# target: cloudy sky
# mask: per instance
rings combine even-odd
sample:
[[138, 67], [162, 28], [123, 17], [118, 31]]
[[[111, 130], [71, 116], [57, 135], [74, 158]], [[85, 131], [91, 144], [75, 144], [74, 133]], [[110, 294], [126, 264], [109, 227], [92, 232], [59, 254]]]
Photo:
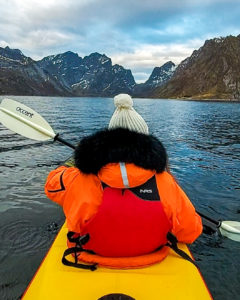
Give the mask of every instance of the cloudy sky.
[[49, 55], [61, 53], [70, 50], [77, 53], [82, 57], [94, 52], [104, 53], [115, 63], [121, 64], [125, 68], [131, 69], [136, 81], [141, 82], [147, 79], [155, 66], [160, 66], [169, 60], [177, 64], [187, 57], [191, 55], [192, 51], [201, 47], [206, 39], [223, 36], [240, 34], [240, 0], [0, 0], [0, 46], [20, 49], [24, 54], [37, 60]]

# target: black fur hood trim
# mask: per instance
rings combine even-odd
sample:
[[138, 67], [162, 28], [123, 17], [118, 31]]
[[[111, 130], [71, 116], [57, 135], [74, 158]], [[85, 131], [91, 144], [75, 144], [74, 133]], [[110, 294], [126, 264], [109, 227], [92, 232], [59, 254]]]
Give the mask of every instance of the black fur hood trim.
[[116, 163], [121, 162], [132, 163], [145, 169], [155, 170], [158, 173], [162, 172], [166, 169], [167, 157], [166, 150], [160, 141], [152, 135], [148, 135], [135, 132], [122, 128], [118, 128], [116, 129], [107, 129], [99, 131], [81, 140], [75, 151], [75, 165], [80, 171], [86, 174], [93, 174], [97, 175], [102, 167], [109, 163]]

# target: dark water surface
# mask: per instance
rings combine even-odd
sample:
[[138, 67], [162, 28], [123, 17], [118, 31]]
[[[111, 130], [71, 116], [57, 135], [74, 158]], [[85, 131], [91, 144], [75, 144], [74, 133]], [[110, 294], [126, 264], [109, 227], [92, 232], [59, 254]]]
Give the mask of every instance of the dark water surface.
[[[161, 139], [168, 151], [171, 169], [175, 176], [198, 210], [216, 219], [240, 221], [240, 104], [236, 103], [199, 102], [189, 101], [135, 99], [135, 107], [141, 114], [149, 125], [151, 133]], [[44, 184], [48, 172], [57, 166], [72, 153], [71, 149], [58, 143], [46, 142], [39, 142], [27, 139], [11, 132], [0, 124], [0, 181], [1, 185], [0, 206], [0, 300], [7, 300], [19, 299], [36, 270], [54, 238], [64, 219], [61, 209], [44, 196]], [[83, 137], [107, 125], [114, 110], [113, 99], [103, 98], [62, 98], [40, 97], [8, 97], [17, 100], [31, 107], [42, 115], [62, 137], [74, 143]], [[240, 299], [240, 243], [235, 242], [217, 235], [209, 236], [204, 234], [190, 247], [200, 266], [202, 273], [215, 300]]]

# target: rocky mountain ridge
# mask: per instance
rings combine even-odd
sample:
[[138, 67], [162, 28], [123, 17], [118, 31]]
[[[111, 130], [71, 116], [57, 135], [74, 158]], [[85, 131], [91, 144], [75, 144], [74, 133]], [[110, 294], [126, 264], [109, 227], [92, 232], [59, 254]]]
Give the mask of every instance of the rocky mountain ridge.
[[60, 54], [48, 56], [39, 61], [35, 61], [28, 57], [24, 56], [20, 50], [7, 48], [0, 48], [0, 94], [31, 95], [48, 95], [71, 96], [113, 96], [119, 93], [128, 93], [132, 95], [136, 95], [143, 96], [151, 90], [159, 86], [168, 80], [174, 72], [170, 70], [174, 64], [168, 61], [164, 66], [154, 69], [152, 74], [146, 83], [142, 84], [136, 84], [131, 71], [124, 68], [117, 64], [113, 65], [111, 59], [104, 54], [103, 55], [96, 52], [82, 58], [77, 54], [70, 51]]
[[210, 40], [206, 40], [203, 46], [193, 52], [191, 56], [187, 58], [180, 63], [171, 79], [163, 86], [157, 88], [148, 96], [159, 98], [211, 99], [240, 100], [240, 59], [239, 55], [240, 51], [240, 34], [237, 37], [231, 36], [216, 38]]
[[52, 95], [68, 95], [68, 91], [58, 83], [58, 81], [52, 75], [41, 69], [35, 61], [28, 57], [24, 56], [20, 50], [16, 49], [11, 49], [8, 47], [4, 48], [0, 48], [0, 94], [7, 95], [11, 94], [14, 95]]
[[143, 97], [148, 97], [154, 90], [155, 89], [162, 86], [170, 80], [174, 73], [176, 69], [176, 65], [171, 61], [169, 61], [160, 67], [155, 67], [152, 72], [148, 80], [144, 83], [136, 85], [134, 89], [133, 94], [134, 96]]
[[164, 98], [205, 99], [213, 99], [236, 100], [240, 100], [240, 35], [236, 37], [232, 36], [217, 38], [205, 41], [204, 45], [197, 50], [194, 50], [191, 56], [185, 59], [176, 67], [173, 62], [167, 62], [163, 66], [155, 68], [147, 81], [141, 84], [136, 83], [131, 71], [126, 69], [119, 65], [113, 65], [111, 59], [104, 54], [100, 54], [96, 52], [82, 58], [77, 54], [70, 51], [60, 54], [45, 57], [41, 60], [37, 61], [25, 56], [19, 49], [0, 48], [0, 94], [64, 96], [98, 96], [111, 97], [119, 93], [128, 93], [135, 97]]
[[77, 96], [107, 96], [122, 92], [131, 93], [136, 83], [130, 70], [125, 69], [119, 65], [112, 65], [112, 60], [105, 55], [97, 53], [93, 53], [83, 58], [79, 57], [78, 54], [69, 51], [61, 54], [46, 57], [39, 61], [37, 63], [41, 68], [51, 74], [70, 92]]

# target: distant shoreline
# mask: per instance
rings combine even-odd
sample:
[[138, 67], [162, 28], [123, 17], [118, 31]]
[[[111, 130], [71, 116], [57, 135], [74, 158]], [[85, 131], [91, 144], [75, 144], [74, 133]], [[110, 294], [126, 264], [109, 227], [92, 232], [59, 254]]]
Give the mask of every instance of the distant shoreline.
[[[174, 100], [186, 101], [201, 102], [215, 102], [234, 103], [240, 103], [240, 99], [206, 99], [186, 98], [163, 98], [151, 97], [147, 97], [131, 96], [135, 99], [142, 99], [169, 100], [169, 101]], [[38, 97], [65, 98], [112, 98], [116, 95], [110, 96], [92, 96], [94, 95], [88, 96], [76, 96], [70, 95], [72, 96], [53, 95], [0, 95], [1, 99], [3, 97]]]
[[202, 99], [186, 98], [165, 98], [169, 100], [175, 100], [188, 101], [192, 101], [209, 102], [215, 102], [234, 103], [232, 102], [236, 103], [240, 103], [240, 98], [239, 100], [235, 99], [237, 100], [231, 99]]

